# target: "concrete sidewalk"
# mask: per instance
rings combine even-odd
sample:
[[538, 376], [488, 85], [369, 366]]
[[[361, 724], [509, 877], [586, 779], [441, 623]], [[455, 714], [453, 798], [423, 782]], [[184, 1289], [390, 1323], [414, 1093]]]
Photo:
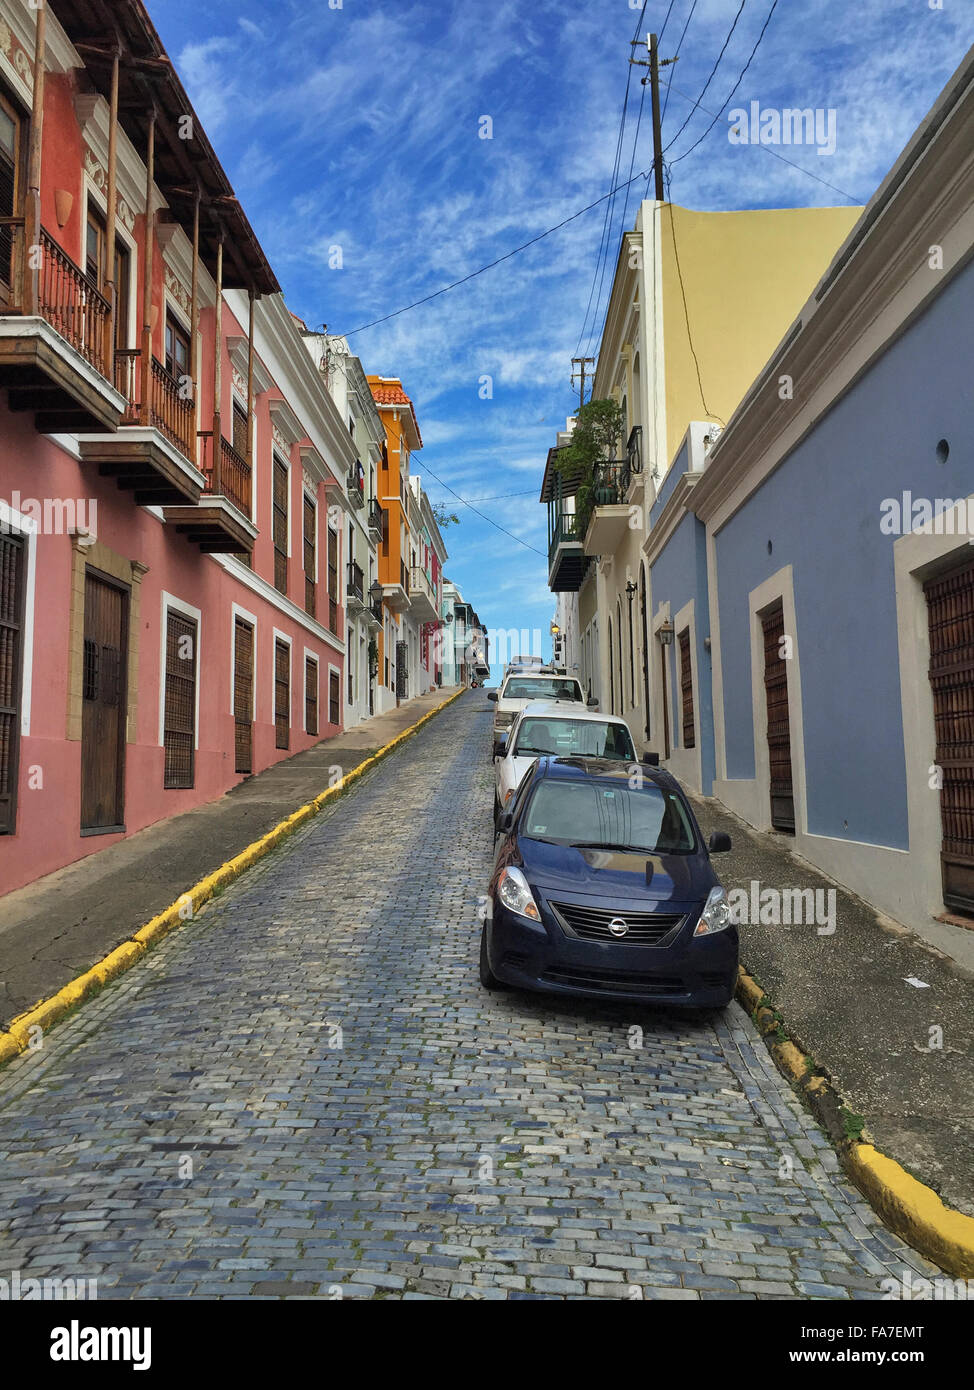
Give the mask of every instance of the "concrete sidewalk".
[[763, 888], [835, 890], [835, 932], [821, 935], [816, 925], [742, 925], [740, 962], [766, 992], [794, 1043], [828, 1073], [879, 1149], [937, 1192], [948, 1206], [974, 1216], [974, 1112], [970, 1080], [974, 1041], [974, 973], [838, 886], [793, 853], [787, 836], [755, 832], [715, 800], [692, 797], [703, 831], [726, 830], [732, 837], [733, 851], [714, 862], [725, 888], [750, 890], [754, 880]]
[[253, 776], [213, 802], [159, 822], [118, 843], [78, 861], [0, 899], [0, 1028], [92, 966], [187, 890], [328, 787], [333, 767], [348, 773], [448, 698], [457, 688], [441, 689], [414, 699]]

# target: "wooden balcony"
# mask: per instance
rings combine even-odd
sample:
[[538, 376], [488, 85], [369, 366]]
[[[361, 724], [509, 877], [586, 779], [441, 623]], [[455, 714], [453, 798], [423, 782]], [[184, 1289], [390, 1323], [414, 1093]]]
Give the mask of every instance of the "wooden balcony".
[[172, 524], [205, 552], [220, 553], [252, 554], [256, 528], [251, 521], [251, 470], [247, 460], [235, 450], [229, 441], [221, 437], [215, 451], [212, 431], [199, 432], [201, 448], [200, 464], [205, 480], [203, 493], [194, 507], [167, 507], [164, 514], [167, 524]]
[[0, 265], [10, 267], [9, 303], [0, 320], [0, 386], [7, 388], [10, 410], [34, 412], [39, 433], [115, 431], [125, 408], [113, 384], [113, 369], [106, 356], [110, 305], [85, 274], [42, 227], [39, 240], [39, 266], [30, 268], [25, 262], [24, 217], [0, 217]]
[[147, 400], [143, 400], [144, 382], [141, 351], [134, 348], [115, 352], [114, 375], [116, 388], [127, 401], [120, 430], [114, 435], [80, 437], [79, 444], [84, 461], [97, 463], [103, 476], [114, 476], [122, 490], [133, 490], [138, 505], [167, 505], [196, 504], [206, 482], [196, 463], [195, 404], [191, 393], [153, 356], [149, 378]]

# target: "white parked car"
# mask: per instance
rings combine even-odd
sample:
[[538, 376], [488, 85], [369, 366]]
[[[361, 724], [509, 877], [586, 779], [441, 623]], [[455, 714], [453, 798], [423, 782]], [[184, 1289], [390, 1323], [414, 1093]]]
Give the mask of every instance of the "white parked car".
[[494, 815], [495, 825], [500, 814], [510, 803], [524, 775], [538, 756], [587, 757], [638, 762], [630, 728], [624, 719], [583, 708], [573, 708], [565, 703], [539, 700], [530, 702], [515, 718], [508, 735], [501, 735], [502, 748], [495, 758], [495, 786]]
[[582, 709], [588, 707], [597, 708], [598, 702], [592, 699], [587, 702], [581, 683], [576, 677], [537, 672], [515, 672], [506, 674], [498, 690], [488, 691], [488, 700], [496, 703], [493, 727], [494, 753], [498, 751], [498, 736], [508, 731], [515, 717], [530, 701], [540, 699], [571, 703]]

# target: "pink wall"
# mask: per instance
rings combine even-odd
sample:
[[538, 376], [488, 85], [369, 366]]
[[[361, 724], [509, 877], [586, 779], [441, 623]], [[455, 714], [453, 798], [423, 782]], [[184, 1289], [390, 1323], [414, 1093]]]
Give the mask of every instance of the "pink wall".
[[[11, 413], [0, 403], [0, 437], [3, 441], [0, 497], [83, 499], [97, 502], [97, 537], [118, 554], [149, 566], [141, 585], [137, 741], [126, 745], [125, 822], [129, 834], [165, 817], [211, 800], [244, 779], [234, 772], [234, 724], [231, 712], [232, 603], [237, 603], [257, 617], [257, 674], [255, 692], [254, 771], [258, 771], [339, 731], [328, 723], [328, 662], [343, 674], [344, 658], [299, 623], [230, 575], [221, 565], [134, 502], [111, 481], [99, 478], [96, 466], [80, 464], [50, 440], [35, 433], [30, 414]], [[71, 540], [67, 535], [41, 535], [37, 537], [30, 734], [21, 740], [16, 834], [0, 837], [0, 892], [10, 890], [105, 846], [122, 836], [80, 836], [80, 743], [66, 740]], [[163, 789], [163, 751], [159, 739], [162, 596], [165, 592], [201, 610], [199, 645], [199, 739], [193, 789]], [[273, 702], [273, 628], [292, 638], [290, 751], [276, 750]], [[317, 738], [304, 734], [304, 647], [319, 656], [319, 732]], [[32, 789], [27, 785], [39, 767], [43, 786]], [[261, 494], [270, 487], [267, 468], [262, 473]], [[292, 555], [292, 586], [301, 555]]]

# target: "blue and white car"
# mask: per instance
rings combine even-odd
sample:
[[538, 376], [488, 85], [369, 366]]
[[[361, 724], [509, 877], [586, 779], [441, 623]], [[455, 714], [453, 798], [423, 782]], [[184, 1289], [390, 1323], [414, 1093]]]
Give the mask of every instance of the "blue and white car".
[[509, 805], [523, 777], [534, 760], [540, 756], [591, 757], [636, 763], [637, 756], [631, 732], [625, 719], [591, 710], [580, 705], [544, 700], [530, 701], [516, 716], [508, 732], [497, 735], [498, 752], [494, 759], [495, 775], [494, 821], [496, 829], [499, 816]]

